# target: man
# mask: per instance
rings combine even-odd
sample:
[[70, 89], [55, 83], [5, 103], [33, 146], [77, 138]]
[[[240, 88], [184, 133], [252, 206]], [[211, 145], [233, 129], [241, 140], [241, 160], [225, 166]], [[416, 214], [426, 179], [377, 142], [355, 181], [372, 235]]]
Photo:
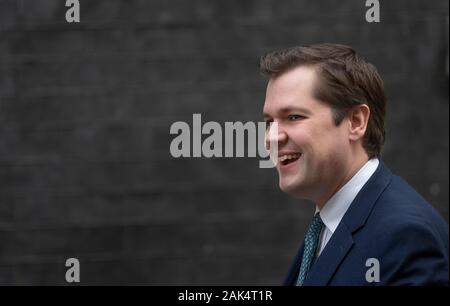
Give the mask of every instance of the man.
[[448, 285], [449, 247], [448, 225], [428, 203], [410, 186], [402, 179], [392, 174], [385, 164], [378, 159], [385, 138], [384, 121], [386, 100], [382, 81], [375, 67], [369, 63], [348, 46], [332, 44], [320, 44], [310, 46], [296, 47], [270, 53], [262, 57], [260, 63], [261, 72], [269, 76], [264, 107], [264, 115], [269, 129], [275, 121], [279, 130], [275, 139], [266, 139], [278, 143], [278, 161], [279, 185], [283, 191], [297, 198], [307, 198], [316, 204], [316, 212], [285, 281], [285, 285]]

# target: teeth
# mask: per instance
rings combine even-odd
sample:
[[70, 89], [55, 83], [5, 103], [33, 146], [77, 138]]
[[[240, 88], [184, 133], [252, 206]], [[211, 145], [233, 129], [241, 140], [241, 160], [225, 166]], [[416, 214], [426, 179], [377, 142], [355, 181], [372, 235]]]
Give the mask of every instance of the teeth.
[[290, 154], [284, 155], [280, 157], [279, 156], [279, 161], [282, 162], [288, 159], [291, 159], [298, 158], [302, 155], [299, 153], [295, 153], [297, 154]]

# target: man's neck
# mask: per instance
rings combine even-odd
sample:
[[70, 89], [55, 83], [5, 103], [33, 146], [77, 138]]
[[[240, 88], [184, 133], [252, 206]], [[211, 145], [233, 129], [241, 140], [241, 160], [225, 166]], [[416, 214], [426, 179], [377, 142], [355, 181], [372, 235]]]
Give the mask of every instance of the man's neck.
[[314, 201], [317, 207], [321, 210], [332, 196], [338, 192], [346, 183], [350, 181], [355, 174], [367, 163], [369, 159], [367, 155], [365, 155], [350, 164], [347, 171], [343, 173], [342, 177], [338, 180], [336, 182], [331, 188], [329, 188], [330, 191], [325, 194], [318, 200]]

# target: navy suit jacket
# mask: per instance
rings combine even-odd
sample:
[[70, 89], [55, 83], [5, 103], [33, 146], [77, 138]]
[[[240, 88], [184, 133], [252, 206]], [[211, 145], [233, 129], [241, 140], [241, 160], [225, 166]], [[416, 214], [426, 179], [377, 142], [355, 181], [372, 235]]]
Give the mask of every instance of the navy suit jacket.
[[[388, 168], [380, 161], [378, 168], [357, 195], [342, 219], [331, 238], [311, 268], [304, 283], [305, 286], [313, 285], [448, 285], [449, 279], [449, 242], [448, 225], [432, 207], [410, 186], [402, 179], [392, 174]], [[303, 251], [302, 244], [286, 278], [283, 285], [295, 285], [300, 267]], [[379, 282], [367, 282], [366, 273], [374, 277], [373, 270], [367, 271], [375, 267], [369, 260], [366, 267], [366, 261], [372, 257], [379, 261]]]

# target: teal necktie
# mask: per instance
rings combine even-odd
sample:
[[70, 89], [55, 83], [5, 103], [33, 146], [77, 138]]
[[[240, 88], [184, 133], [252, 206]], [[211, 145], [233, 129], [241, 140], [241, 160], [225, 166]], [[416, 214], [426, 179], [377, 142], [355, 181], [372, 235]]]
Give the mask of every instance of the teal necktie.
[[315, 257], [321, 231], [324, 224], [320, 217], [319, 213], [316, 213], [307, 231], [305, 238], [303, 255], [300, 269], [296, 284], [296, 286], [302, 286], [304, 282], [308, 272], [310, 269], [313, 261]]

